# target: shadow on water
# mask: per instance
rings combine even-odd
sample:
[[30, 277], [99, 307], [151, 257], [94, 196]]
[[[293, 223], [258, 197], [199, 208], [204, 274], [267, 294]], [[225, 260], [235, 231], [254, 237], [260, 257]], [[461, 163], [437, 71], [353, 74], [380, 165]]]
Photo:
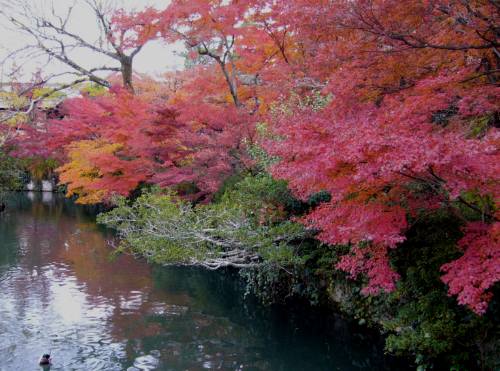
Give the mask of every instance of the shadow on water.
[[6, 213], [0, 217], [0, 352], [5, 355], [0, 370], [40, 370], [36, 363], [42, 352], [51, 351], [54, 359], [52, 370], [191, 370], [213, 369], [234, 370], [366, 370], [388, 369], [380, 343], [352, 328], [346, 321], [319, 311], [301, 308], [265, 308], [250, 300], [244, 300], [242, 289], [234, 273], [211, 272], [199, 269], [151, 266], [125, 255], [111, 261], [106, 239], [113, 235], [95, 225], [94, 216], [71, 202], [51, 194], [18, 194], [10, 196]]
[[[229, 321], [231, 328], [240, 328], [246, 338], [254, 340], [245, 347], [249, 365], [257, 359], [266, 359], [266, 365], [254, 369], [289, 370], [365, 370], [390, 369], [394, 360], [384, 357], [382, 350], [383, 346], [381, 339], [373, 334], [364, 333], [339, 316], [335, 316], [323, 309], [306, 307], [302, 304], [296, 304], [291, 307], [278, 306], [267, 308], [243, 297], [243, 290], [235, 273], [212, 272], [196, 268], [154, 267], [153, 278], [156, 286], [169, 292], [187, 293], [192, 298], [190, 311], [199, 312], [211, 317]], [[147, 320], [169, 326], [164, 317], [151, 317]], [[230, 334], [226, 334], [221, 338], [228, 339]], [[178, 322], [182, 327], [190, 324]], [[393, 370], [401, 365], [393, 364]]]

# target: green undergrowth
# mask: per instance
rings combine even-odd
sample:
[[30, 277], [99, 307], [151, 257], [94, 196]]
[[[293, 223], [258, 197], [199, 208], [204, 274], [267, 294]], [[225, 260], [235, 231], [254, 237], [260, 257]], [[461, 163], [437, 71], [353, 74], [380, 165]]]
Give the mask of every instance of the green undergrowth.
[[[327, 192], [319, 192], [303, 202], [294, 198], [283, 181], [274, 179], [263, 171], [253, 173], [242, 173], [229, 178], [210, 204], [193, 204], [183, 200], [174, 193], [156, 188], [146, 190], [134, 200], [118, 199], [116, 208], [99, 216], [98, 221], [116, 229], [123, 239], [125, 247], [160, 264], [195, 264], [208, 260], [229, 249], [224, 243], [240, 248], [251, 256], [257, 256], [250, 266], [239, 269], [246, 288], [246, 295], [257, 298], [266, 305], [283, 304], [296, 299], [307, 300], [310, 304], [330, 308], [363, 325], [375, 328], [386, 336], [386, 353], [413, 359], [417, 369], [490, 370], [499, 369], [499, 322], [497, 292], [486, 315], [479, 317], [465, 307], [458, 305], [455, 298], [447, 296], [447, 288], [441, 280], [440, 266], [459, 257], [461, 253], [455, 245], [462, 235], [461, 229], [463, 222], [447, 209], [439, 210], [414, 220], [403, 244], [390, 252], [390, 262], [401, 277], [394, 292], [373, 296], [366, 296], [360, 293], [366, 282], [363, 278], [352, 280], [335, 268], [341, 256], [349, 251], [349, 246], [328, 246], [315, 239], [315, 231], [307, 231], [298, 221], [301, 216], [322, 203], [331, 200]], [[209, 238], [201, 242], [197, 233]], [[165, 233], [151, 233], [156, 229]]]

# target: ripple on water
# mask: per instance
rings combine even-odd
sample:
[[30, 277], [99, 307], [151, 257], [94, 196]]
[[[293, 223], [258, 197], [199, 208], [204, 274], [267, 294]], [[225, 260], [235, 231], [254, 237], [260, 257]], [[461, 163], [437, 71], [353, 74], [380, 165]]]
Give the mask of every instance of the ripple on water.
[[185, 314], [189, 309], [189, 307], [180, 305], [161, 303], [155, 302], [152, 306], [150, 313], [154, 315], [159, 315], [168, 317], [171, 316], [181, 316]]
[[133, 365], [136, 369], [145, 371], [154, 370], [158, 367], [159, 363], [159, 359], [150, 354], [148, 355], [141, 356], [136, 358]]

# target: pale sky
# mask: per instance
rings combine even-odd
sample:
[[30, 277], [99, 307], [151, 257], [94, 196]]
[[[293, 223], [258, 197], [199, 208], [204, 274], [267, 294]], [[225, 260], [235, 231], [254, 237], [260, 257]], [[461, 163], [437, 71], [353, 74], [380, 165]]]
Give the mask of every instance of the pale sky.
[[[85, 40], [93, 42], [97, 39], [99, 35], [95, 17], [82, 0], [30, 0], [30, 8], [33, 12], [50, 14], [50, 3], [53, 3], [57, 14], [64, 15], [69, 6], [76, 3], [68, 28], [74, 33], [82, 36]], [[147, 44], [134, 60], [134, 71], [154, 75], [158, 75], [168, 70], [179, 69], [183, 68], [183, 58], [174, 53], [184, 50], [181, 44], [167, 45], [159, 41], [155, 41]], [[0, 23], [0, 60], [4, 59], [9, 52], [33, 42], [28, 36], [19, 31], [14, 30], [2, 16]], [[68, 70], [67, 66], [56, 61], [52, 62], [49, 66], [44, 65], [44, 58], [31, 58], [27, 62], [20, 59], [15, 60], [17, 64], [23, 63], [23, 77], [19, 80], [24, 80], [40, 68], [48, 74], [58, 73]], [[95, 67], [105, 65], [117, 66], [116, 62], [112, 62], [104, 57], [88, 51], [74, 51], [71, 57], [89, 67]], [[154, 6], [159, 9], [165, 8], [170, 0], [117, 0], [116, 2], [123, 5], [127, 9], [139, 10], [147, 6]], [[11, 68], [7, 64], [0, 73], [0, 80], [4, 81], [9, 78], [4, 75]], [[63, 81], [70, 78], [66, 77], [58, 80]]]

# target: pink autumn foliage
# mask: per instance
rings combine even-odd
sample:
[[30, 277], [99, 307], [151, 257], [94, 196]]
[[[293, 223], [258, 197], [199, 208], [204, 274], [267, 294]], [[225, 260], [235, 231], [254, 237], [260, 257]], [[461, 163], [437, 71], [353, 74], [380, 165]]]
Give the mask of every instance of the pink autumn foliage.
[[142, 46], [155, 37], [158, 31], [158, 13], [153, 7], [149, 7], [139, 12], [135, 11], [130, 12], [120, 9], [113, 13], [110, 18], [110, 33], [108, 37], [112, 43], [118, 47], [123, 52], [130, 49], [134, 49]]
[[[419, 95], [418, 86], [411, 96], [397, 95], [386, 98], [379, 108], [368, 104], [358, 106], [357, 112], [337, 112], [338, 102], [320, 112], [298, 112], [292, 121], [285, 117], [277, 123], [275, 132], [286, 140], [269, 143], [267, 147], [272, 154], [279, 156], [283, 160], [272, 170], [275, 176], [286, 179], [299, 197], [306, 198], [316, 192], [325, 190], [331, 193], [333, 201], [316, 209], [304, 219], [307, 224], [322, 230], [318, 237], [324, 242], [338, 244], [369, 242], [381, 249], [393, 248], [403, 240], [407, 228], [406, 213], [414, 215], [417, 210], [439, 207], [439, 203], [446, 201], [442, 194], [432, 196], [432, 207], [428, 199], [414, 198], [403, 186], [413, 180], [423, 180], [441, 186], [448, 191], [451, 198], [458, 198], [463, 191], [476, 189], [482, 194], [499, 194], [499, 183], [493, 180], [500, 174], [499, 133], [496, 129], [490, 130], [482, 139], [468, 138], [464, 130], [454, 130], [432, 122], [433, 112], [446, 109], [455, 98], [452, 93], [430, 96]], [[355, 255], [344, 258], [337, 267], [355, 276], [362, 272], [367, 274], [370, 282], [363, 292], [374, 294], [379, 287], [388, 292], [394, 288], [394, 280], [399, 276], [389, 268], [385, 254], [379, 253], [378, 258], [356, 251]], [[480, 100], [456, 101], [467, 116], [471, 111], [468, 107], [482, 105], [482, 113], [492, 111], [492, 102], [499, 99], [498, 90], [491, 89], [489, 101]], [[440, 86], [441, 81], [424, 81], [427, 89], [432, 89], [435, 82]], [[461, 303], [477, 308], [475, 302], [461, 299]], [[412, 201], [406, 203], [406, 210], [401, 207], [402, 198]], [[481, 293], [490, 285], [477, 288]], [[449, 120], [464, 119], [463, 115]], [[484, 276], [479, 275], [476, 279], [483, 280]], [[493, 283], [499, 276], [493, 276]], [[450, 287], [450, 293], [456, 292]]]
[[[132, 94], [124, 88], [115, 87], [108, 94], [92, 98], [85, 96], [65, 101], [62, 110], [65, 118], [50, 120], [44, 123], [44, 127], [30, 128], [26, 135], [17, 138], [18, 156], [35, 155], [45, 157], [50, 156], [64, 163], [68, 161], [68, 152], [78, 150], [78, 143], [96, 142], [96, 147], [93, 152], [81, 155], [102, 175], [84, 182], [87, 191], [102, 191], [109, 196], [114, 194], [127, 195], [141, 183], [149, 181], [155, 172], [169, 168], [178, 155], [178, 146], [176, 134], [181, 125], [176, 119], [176, 115], [173, 111]], [[98, 150], [103, 144], [119, 146], [112, 152]], [[80, 183], [77, 179], [70, 178], [69, 182]], [[81, 177], [87, 177], [82, 168]], [[80, 152], [85, 148], [84, 144]]]
[[441, 278], [449, 287], [449, 295], [458, 295], [458, 301], [460, 304], [467, 305], [477, 314], [484, 314], [488, 307], [488, 302], [493, 295], [488, 291], [496, 282], [500, 281], [500, 222], [490, 225], [480, 222], [475, 222], [468, 225], [465, 231], [465, 235], [459, 242], [459, 247], [465, 252], [460, 258], [450, 263], [443, 265], [441, 269], [446, 274]]
[[[282, 5], [283, 23], [288, 23], [305, 45], [302, 53], [309, 56], [307, 68], [317, 78], [329, 81], [321, 93], [331, 95], [331, 102], [320, 110], [297, 106], [293, 112], [271, 117], [276, 138], [265, 142], [267, 150], [282, 160], [271, 170], [276, 177], [286, 179], [296, 195], [304, 200], [318, 191], [328, 191], [332, 197], [331, 201], [312, 211], [302, 222], [321, 231], [317, 237], [325, 243], [351, 245], [351, 252], [336, 266], [354, 277], [365, 273], [369, 281], [364, 293], [394, 290], [398, 275], [388, 264], [387, 251], [401, 243], [408, 228], [408, 216], [416, 216], [422, 210], [430, 211], [454, 201], [461, 202], [462, 192], [473, 191], [482, 196], [500, 194], [500, 132], [495, 125], [487, 124], [482, 135], [471, 135], [477, 122], [495, 122], [500, 100], [500, 88], [482, 75], [484, 62], [495, 58], [486, 47], [484, 53], [466, 46], [483, 43], [476, 31], [487, 32], [490, 20], [480, 19], [481, 12], [494, 11], [486, 5], [471, 15], [467, 28], [453, 21], [453, 15], [467, 13], [468, 9], [457, 3], [442, 1], [426, 4], [359, 0], [318, 4], [310, 1], [288, 2]], [[466, 238], [461, 244], [478, 248], [467, 249], [463, 257], [447, 266], [446, 283], [450, 285], [449, 294], [459, 294], [459, 302], [480, 313], [485, 312], [490, 295], [486, 292], [498, 279], [498, 243], [489, 231], [475, 242]], [[426, 194], [416, 195], [411, 188], [414, 183], [426, 186]], [[480, 253], [488, 249], [492, 258], [479, 259]], [[456, 278], [468, 275], [469, 284]], [[442, 9], [447, 9], [450, 19], [443, 15]], [[499, 215], [490, 215], [489, 220], [495, 220]], [[471, 265], [464, 264], [471, 258]]]
[[254, 125], [252, 119], [249, 115], [233, 106], [221, 106], [204, 102], [200, 99], [197, 104], [197, 109], [192, 109], [192, 100], [177, 103], [174, 106], [178, 115], [177, 120], [185, 124], [178, 130], [179, 145], [178, 153], [182, 160], [178, 161], [178, 166], [174, 166], [165, 171], [160, 171], [153, 177], [153, 181], [163, 186], [171, 186], [186, 182], [195, 184], [199, 191], [191, 197], [199, 199], [209, 199], [220, 187], [223, 181], [229, 176], [250, 166], [252, 162], [246, 151], [246, 145], [254, 133]]

